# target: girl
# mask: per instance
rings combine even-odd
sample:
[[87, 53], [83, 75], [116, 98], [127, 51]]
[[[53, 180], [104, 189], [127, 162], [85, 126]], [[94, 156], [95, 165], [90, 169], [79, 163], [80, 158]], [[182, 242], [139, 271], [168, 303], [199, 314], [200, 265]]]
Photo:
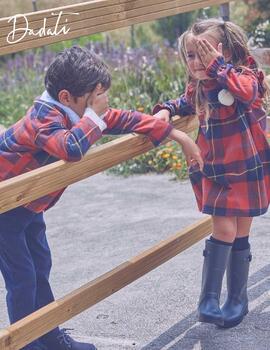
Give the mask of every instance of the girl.
[[[213, 235], [206, 241], [202, 279], [202, 287], [198, 310], [200, 321], [211, 323], [228, 328], [239, 324], [248, 312], [247, 284], [249, 265], [251, 260], [249, 234], [253, 217], [261, 215], [267, 211], [270, 195], [270, 152], [265, 133], [266, 115], [262, 105], [262, 100], [266, 93], [266, 88], [263, 73], [259, 70], [247, 47], [247, 39], [241, 28], [232, 23], [214, 19], [206, 19], [193, 24], [179, 39], [179, 48], [181, 59], [187, 68], [188, 80], [185, 94], [178, 99], [155, 106], [154, 111], [157, 117], [165, 120], [175, 115], [183, 116], [196, 113], [200, 123], [197, 142], [201, 150], [204, 163], [202, 172], [195, 161], [191, 162], [189, 173], [200, 211], [212, 215], [213, 227]], [[220, 309], [219, 301], [223, 276], [227, 266], [227, 283], [228, 295], [225, 304]]]

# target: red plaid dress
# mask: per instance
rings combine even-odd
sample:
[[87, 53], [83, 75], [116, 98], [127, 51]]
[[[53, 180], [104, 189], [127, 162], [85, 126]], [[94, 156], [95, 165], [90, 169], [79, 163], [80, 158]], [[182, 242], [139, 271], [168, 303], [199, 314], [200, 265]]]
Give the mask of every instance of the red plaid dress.
[[[199, 208], [204, 213], [217, 216], [236, 216], [251, 217], [260, 215], [266, 212], [269, 204], [270, 194], [270, 149], [265, 135], [266, 121], [266, 113], [262, 106], [262, 99], [264, 92], [262, 82], [264, 78], [262, 73], [258, 71], [257, 67], [253, 59], [249, 56], [247, 67], [234, 67], [230, 64], [225, 64], [224, 59], [221, 57], [211, 63], [207, 70], [208, 76], [214, 79], [206, 81], [203, 87], [203, 92], [209, 107], [209, 120], [205, 123], [205, 115], [199, 115], [200, 125], [196, 142], [201, 150], [204, 161], [204, 167], [202, 173], [196, 165], [189, 168], [189, 173]], [[194, 113], [195, 109], [193, 104], [195, 91], [194, 84], [190, 83], [186, 89], [186, 93], [176, 100], [172, 100], [154, 107], [154, 114], [164, 108], [170, 111], [171, 116], [178, 115], [183, 116]], [[226, 106], [219, 101], [218, 94], [223, 89], [228, 90], [233, 97], [232, 105]]]
[[[23, 118], [0, 135], [0, 181], [22, 174], [60, 159], [68, 161], [79, 161], [91, 146], [95, 142], [102, 137], [102, 131], [86, 114], [75, 122], [71, 120], [67, 113], [57, 105], [38, 99]], [[109, 109], [104, 118], [107, 127], [103, 132], [107, 134], [121, 134], [134, 132], [147, 135], [155, 146], [165, 139], [173, 128], [170, 124], [149, 115], [143, 114], [136, 111], [129, 111], [114, 109]], [[53, 192], [24, 206], [33, 212], [42, 212], [55, 204], [65, 189]]]

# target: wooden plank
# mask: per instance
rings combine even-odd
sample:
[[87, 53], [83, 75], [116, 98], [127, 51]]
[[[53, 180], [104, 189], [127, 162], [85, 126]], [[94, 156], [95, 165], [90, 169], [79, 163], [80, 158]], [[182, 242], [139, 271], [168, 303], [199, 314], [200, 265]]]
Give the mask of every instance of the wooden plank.
[[[45, 45], [61, 41], [75, 38], [92, 34], [129, 26], [133, 24], [136, 24], [154, 20], [163, 17], [174, 15], [180, 13], [194, 10], [202, 7], [221, 4], [229, 1], [223, 0], [174, 0], [166, 2], [169, 4], [163, 10], [159, 10], [157, 5], [152, 5], [152, 13], [148, 13], [144, 10], [144, 14], [138, 15], [135, 10], [130, 9], [119, 12], [112, 18], [113, 14], [101, 17], [103, 18], [98, 17], [97, 21], [101, 20], [100, 24], [93, 25], [87, 19], [82, 28], [77, 29], [77, 26], [81, 27], [81, 22], [83, 22], [79, 16], [74, 19], [75, 22], [69, 23], [70, 31], [66, 34], [60, 34], [57, 36], [31, 37], [26, 37], [21, 41], [11, 45], [7, 43], [5, 38], [1, 37], [0, 51], [0, 55]], [[104, 6], [109, 0], [103, 0]], [[74, 12], [76, 8], [74, 4]]]
[[[162, 5], [168, 8], [168, 0], [148, 0], [147, 2], [144, 0], [135, 0], [131, 3], [127, 3], [123, 4], [112, 5], [95, 9], [91, 9], [83, 12], [77, 11], [72, 14], [68, 14], [61, 17], [58, 23], [62, 25], [67, 23], [72, 26], [72, 29], [78, 29], [82, 28], [82, 20], [85, 25], [87, 23], [92, 26], [100, 24], [127, 18], [129, 13], [136, 11], [147, 13], [150, 6], [155, 5]], [[51, 16], [46, 19], [46, 27], [53, 29], [55, 26], [56, 21], [59, 12], [55, 11], [49, 15]], [[7, 34], [11, 31], [11, 24], [6, 23], [6, 27], [1, 28], [0, 38], [6, 39]], [[40, 28], [43, 21], [39, 20], [31, 22], [31, 28], [36, 30]], [[24, 24], [20, 17], [17, 19], [17, 23], [19, 20]], [[80, 15], [75, 15], [74, 13], [78, 13]], [[25, 40], [32, 40], [30, 36], [30, 38]], [[15, 38], [19, 38], [18, 34]], [[88, 22], [84, 21], [87, 20]]]
[[[4, 181], [0, 182], [0, 213], [27, 203], [44, 195], [53, 192], [85, 178], [110, 168], [115, 165], [145, 152], [153, 148], [153, 146], [146, 136], [139, 136], [129, 135], [118, 139], [98, 147], [93, 147], [83, 158], [80, 162], [66, 162], [61, 160], [56, 162]], [[184, 118], [177, 118], [174, 122], [175, 127], [186, 132], [191, 132], [198, 126], [197, 117], [186, 117]]]
[[0, 350], [16, 350], [20, 348], [59, 325], [111, 295], [170, 259], [211, 233], [212, 227], [211, 219], [206, 217], [171, 237], [159, 243], [153, 247], [123, 263], [117, 267], [94, 280], [88, 283], [59, 300], [54, 302], [12, 325], [0, 333]]
[[[108, 14], [103, 15], [97, 11], [96, 13], [92, 13], [93, 11], [81, 13], [77, 16], [73, 15], [68, 23], [71, 30], [68, 34], [58, 35], [64, 40], [75, 31], [83, 30], [87, 29], [89, 31], [91, 27], [94, 31], [97, 25], [106, 25], [110, 27], [122, 21], [127, 21], [127, 27], [128, 22], [136, 19], [143, 15], [147, 14], [148, 20], [152, 20], [152, 16], [162, 13], [162, 11], [169, 10], [168, 14], [174, 14], [179, 9], [179, 5], [183, 0], [172, 1], [168, 6], [167, 0], [158, 0], [153, 4], [151, 5], [152, 0], [148, 3], [140, 3], [141, 0], [137, 0], [129, 10], [126, 9], [127, 6], [122, 5], [114, 6], [109, 9], [109, 7], [103, 8], [103, 12]], [[11, 26], [3, 29], [0, 40], [0, 47], [10, 46], [7, 42], [7, 34], [11, 31]], [[44, 36], [44, 38], [28, 36], [20, 42], [27, 46], [32, 41], [41, 40], [47, 38], [53, 38], [50, 36]], [[48, 26], [45, 28], [54, 30], [57, 15], [47, 20]], [[31, 24], [31, 28], [34, 29], [41, 28], [42, 24], [38, 21]], [[21, 39], [22, 34], [18, 35], [15, 35], [15, 40]], [[62, 22], [65, 22], [67, 16], [63, 16]]]

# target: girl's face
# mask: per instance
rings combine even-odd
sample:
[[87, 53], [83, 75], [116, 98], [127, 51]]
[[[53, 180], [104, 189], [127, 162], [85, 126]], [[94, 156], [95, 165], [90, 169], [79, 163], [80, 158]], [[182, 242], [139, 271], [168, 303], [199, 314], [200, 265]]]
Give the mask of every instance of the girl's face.
[[211, 79], [206, 73], [206, 68], [198, 52], [197, 44], [199, 39], [206, 39], [216, 50], [218, 47], [218, 41], [213, 38], [213, 37], [206, 33], [205, 33], [195, 36], [193, 34], [189, 34], [186, 40], [186, 59], [189, 71], [192, 77], [196, 79], [197, 80], [207, 80]]

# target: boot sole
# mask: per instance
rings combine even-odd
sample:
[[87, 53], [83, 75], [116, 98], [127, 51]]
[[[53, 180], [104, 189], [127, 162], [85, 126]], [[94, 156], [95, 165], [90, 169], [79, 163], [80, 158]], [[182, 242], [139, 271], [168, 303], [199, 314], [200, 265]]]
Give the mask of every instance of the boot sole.
[[235, 327], [242, 322], [242, 321], [247, 314], [248, 314], [249, 310], [246, 310], [244, 314], [239, 318], [235, 319], [234, 321], [228, 322], [224, 321], [224, 324], [223, 325], [219, 325], [220, 328], [231, 328]]
[[214, 324], [220, 327], [223, 327], [224, 325], [224, 321], [221, 317], [221, 319], [213, 318], [213, 317], [200, 314], [199, 316], [199, 320], [200, 322]]

